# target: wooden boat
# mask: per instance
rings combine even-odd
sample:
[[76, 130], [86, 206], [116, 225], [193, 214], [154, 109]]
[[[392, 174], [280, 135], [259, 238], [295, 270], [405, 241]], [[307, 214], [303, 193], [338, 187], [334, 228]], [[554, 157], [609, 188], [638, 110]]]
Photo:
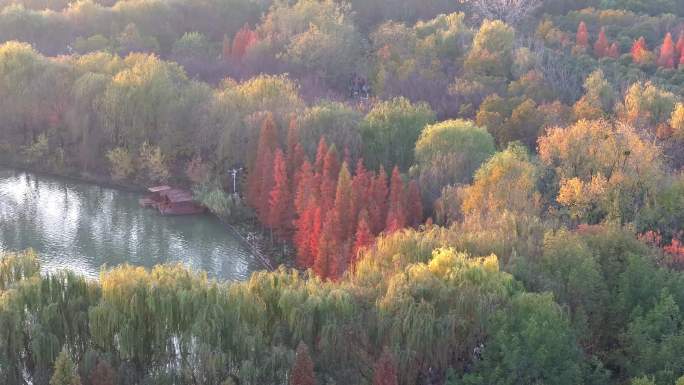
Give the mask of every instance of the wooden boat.
[[205, 212], [206, 208], [194, 201], [191, 191], [178, 188], [174, 188], [164, 185], [149, 188], [149, 195], [139, 200], [140, 205], [143, 207], [155, 208], [163, 215], [184, 215], [199, 214]]

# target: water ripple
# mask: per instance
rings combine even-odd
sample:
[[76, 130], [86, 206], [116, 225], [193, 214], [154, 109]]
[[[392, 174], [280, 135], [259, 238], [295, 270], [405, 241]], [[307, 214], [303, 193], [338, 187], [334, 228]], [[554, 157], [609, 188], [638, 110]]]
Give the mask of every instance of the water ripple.
[[223, 280], [244, 280], [255, 270], [262, 269], [263, 265], [230, 234], [217, 219], [209, 215], [178, 217], [164, 217], [151, 210], [139, 208], [137, 201], [140, 195], [60, 178], [42, 176], [0, 168], [0, 251], [16, 251], [32, 248], [38, 251], [44, 271], [69, 269], [96, 279], [102, 265], [114, 266], [125, 262], [149, 267], [161, 263], [181, 263], [195, 270], [206, 270], [208, 275]]

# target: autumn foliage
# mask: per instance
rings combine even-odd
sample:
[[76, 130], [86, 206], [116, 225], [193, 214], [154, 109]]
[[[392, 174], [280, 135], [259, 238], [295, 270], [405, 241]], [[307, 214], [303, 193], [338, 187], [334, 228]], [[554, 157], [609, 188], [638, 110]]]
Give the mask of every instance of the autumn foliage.
[[684, 51], [684, 31], [680, 32], [678, 40], [675, 46], [676, 53], [681, 55]]
[[581, 21], [578, 26], [578, 27], [576, 35], [576, 44], [581, 47], [588, 47], [589, 45], [589, 36], [586, 24], [584, 21]]
[[672, 237], [669, 243], [663, 240], [663, 236], [657, 231], [650, 230], [638, 235], [639, 240], [650, 245], [661, 249], [667, 257], [665, 261], [670, 267], [681, 270], [684, 270], [684, 244], [680, 239], [682, 232], [677, 236]]
[[262, 125], [257, 147], [257, 152], [247, 183], [247, 202], [256, 212], [258, 220], [282, 241], [291, 240], [295, 248], [297, 265], [301, 268], [310, 268], [320, 277], [326, 279], [338, 279], [352, 266], [361, 250], [371, 245], [376, 235], [384, 232], [390, 233], [410, 226], [414, 227], [422, 224], [423, 212], [420, 190], [416, 181], [405, 181], [398, 168], [394, 167], [389, 184], [385, 170], [381, 167], [377, 172], [366, 170], [362, 159], [357, 159], [353, 174], [350, 165], [352, 160], [348, 150], [341, 163], [340, 155], [334, 145], [329, 146], [324, 138], [320, 140], [313, 165], [298, 142], [296, 123], [291, 123], [287, 135], [287, 154], [280, 149], [276, 125], [271, 116], [266, 116]]
[[[641, 37], [633, 42], [630, 52], [633, 62], [640, 65], [650, 64], [654, 62], [659, 67], [671, 69], [684, 65], [684, 31], [682, 31], [675, 43], [671, 32], [666, 33], [661, 46], [655, 55], [648, 48], [645, 37]], [[606, 34], [605, 28], [601, 27], [597, 38], [593, 46], [593, 53], [596, 58], [604, 58], [606, 57], [616, 59], [620, 57], [620, 49], [617, 42], [610, 42]], [[587, 48], [589, 44], [589, 37], [587, 28], [584, 22], [580, 22], [577, 32], [576, 39], [576, 46], [583, 48]]]
[[634, 62], [638, 64], [645, 64], [648, 60], [652, 52], [649, 51], [644, 37], [641, 37], [633, 43], [630, 53]]
[[675, 48], [671, 33], [667, 33], [665, 37], [662, 45], [660, 49], [660, 54], [657, 63], [659, 66], [667, 68], [675, 68]]
[[599, 33], [598, 38], [594, 45], [594, 53], [598, 58], [608, 56], [608, 54], [610, 49], [610, 45], [606, 36], [605, 30], [606, 29], [602, 27]]
[[242, 59], [248, 50], [250, 46], [251, 46], [258, 41], [258, 36], [256, 31], [250, 29], [249, 25], [245, 24], [236, 34], [234, 38], [232, 43], [231, 56], [235, 59]]
[[607, 56], [612, 58], [617, 59], [620, 55], [619, 47], [618, 47], [617, 43], [613, 42], [610, 47], [607, 53]]

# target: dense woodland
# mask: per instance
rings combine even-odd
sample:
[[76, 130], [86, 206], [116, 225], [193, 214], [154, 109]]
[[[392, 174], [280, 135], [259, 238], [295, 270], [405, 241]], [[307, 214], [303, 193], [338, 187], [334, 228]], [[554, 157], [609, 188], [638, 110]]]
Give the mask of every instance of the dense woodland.
[[[128, 0], [122, 1], [2, 0], [0, 16], [0, 162], [6, 165], [134, 186], [165, 182], [192, 186], [197, 199], [227, 221], [256, 223], [277, 250], [285, 250], [287, 268], [255, 273], [247, 282], [217, 282], [179, 266], [113, 267], [93, 283], [68, 271], [41, 275], [37, 256], [28, 250], [0, 257], [0, 384], [71, 385], [186, 384], [190, 385], [337, 384], [409, 385], [544, 384], [684, 385], [684, 0], [350, 0]], [[230, 170], [241, 169], [238, 191], [233, 191]]]

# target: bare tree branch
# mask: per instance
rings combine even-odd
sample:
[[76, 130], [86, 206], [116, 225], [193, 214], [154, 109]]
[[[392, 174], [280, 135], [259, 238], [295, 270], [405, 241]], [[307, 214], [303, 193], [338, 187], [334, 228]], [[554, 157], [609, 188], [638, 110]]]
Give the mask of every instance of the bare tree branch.
[[515, 25], [531, 15], [541, 4], [541, 0], [466, 0], [465, 3], [469, 3], [473, 10], [483, 19], [500, 20], [510, 25]]

